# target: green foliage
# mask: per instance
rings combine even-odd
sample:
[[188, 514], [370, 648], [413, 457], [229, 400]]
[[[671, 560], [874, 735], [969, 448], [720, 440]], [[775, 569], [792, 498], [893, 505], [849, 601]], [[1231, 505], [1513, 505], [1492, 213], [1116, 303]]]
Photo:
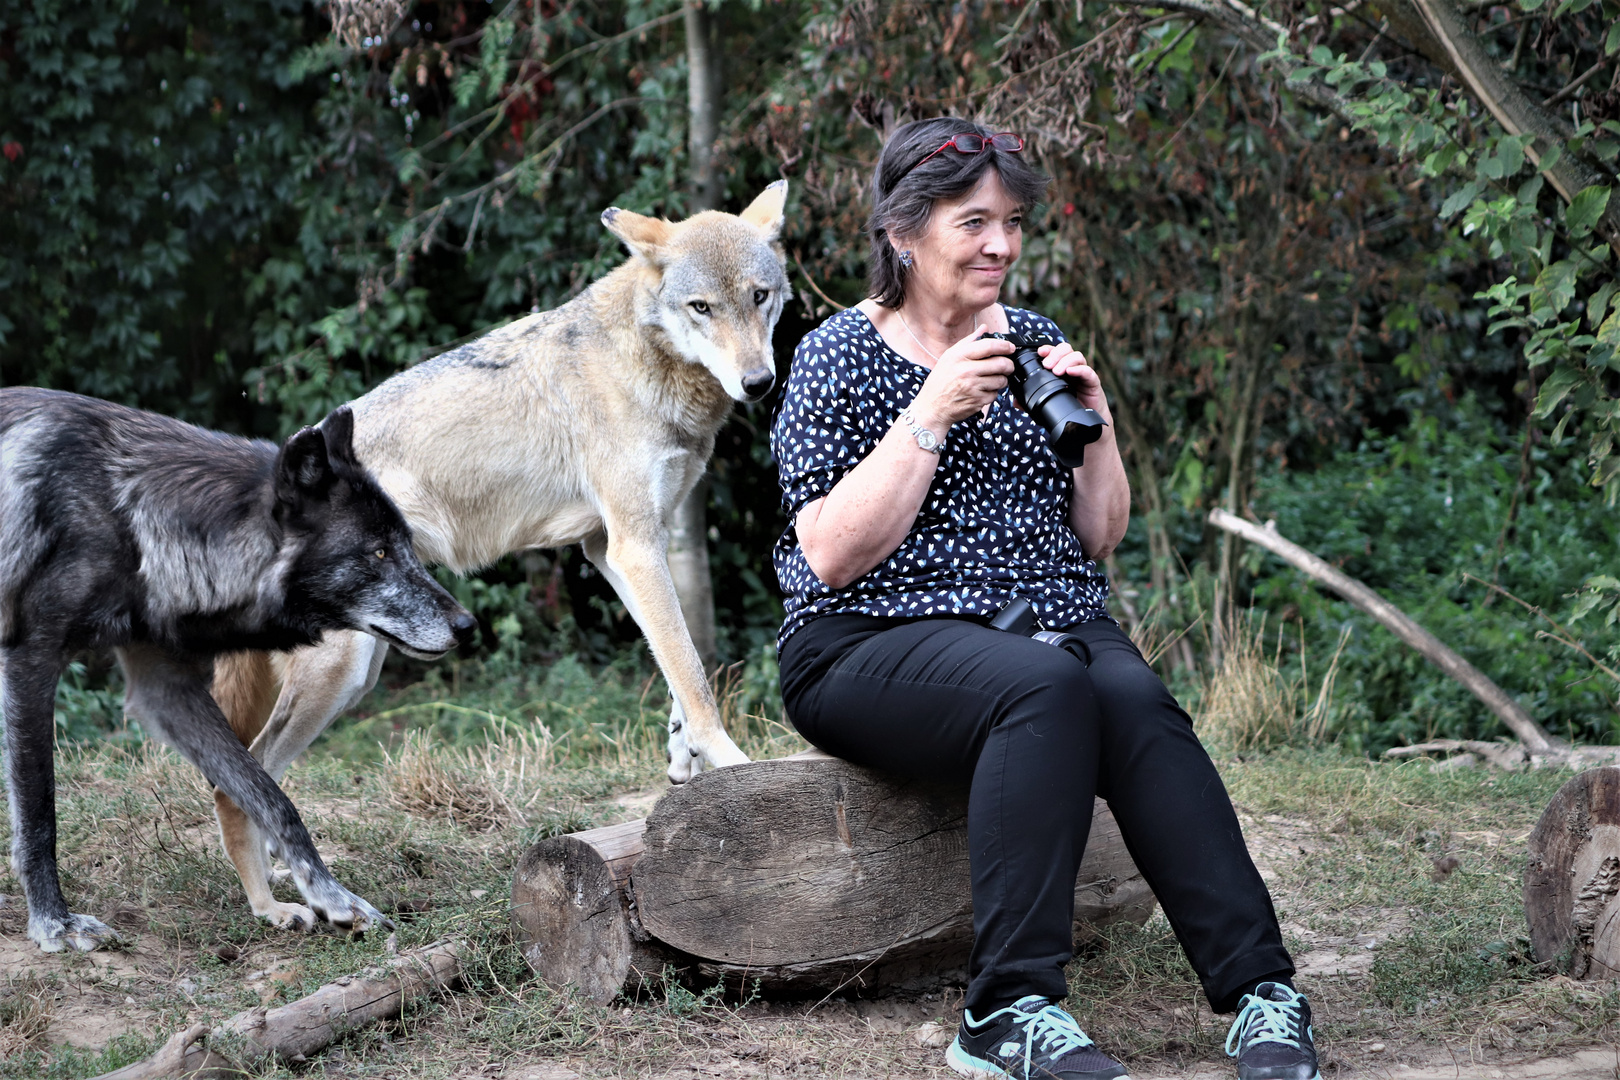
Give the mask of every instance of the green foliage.
[[[1589, 659], [1537, 634], [1549, 625], [1482, 583], [1491, 582], [1547, 613], [1559, 612], [1593, 567], [1620, 562], [1620, 537], [1598, 494], [1583, 482], [1581, 456], [1570, 447], [1528, 437], [1516, 446], [1498, 433], [1476, 404], [1466, 403], [1443, 422], [1421, 417], [1400, 438], [1373, 436], [1312, 473], [1277, 473], [1261, 478], [1255, 507], [1285, 535], [1378, 591], [1491, 677], [1555, 734], [1600, 742], [1620, 742], [1620, 719], [1615, 706], [1620, 687], [1594, 670]], [[1339, 663], [1337, 729], [1342, 742], [1368, 752], [1434, 737], [1493, 738], [1505, 733], [1494, 716], [1456, 683], [1365, 616], [1256, 549], [1250, 552], [1254, 599], [1277, 615], [1302, 621], [1300, 647], [1319, 666], [1333, 653], [1341, 626], [1354, 628]], [[1598, 655], [1620, 643], [1620, 629], [1590, 625], [1583, 627], [1586, 646]]]
[[261, 423], [242, 393], [241, 378], [252, 349], [243, 276], [293, 235], [301, 150], [320, 88], [293, 72], [292, 57], [323, 30], [302, 4], [286, 0], [257, 4], [218, 0], [156, 5], [104, 0], [64, 5], [39, 1], [9, 5], [0, 15], [0, 256], [0, 383], [47, 385], [162, 409], [188, 418], [241, 428]]

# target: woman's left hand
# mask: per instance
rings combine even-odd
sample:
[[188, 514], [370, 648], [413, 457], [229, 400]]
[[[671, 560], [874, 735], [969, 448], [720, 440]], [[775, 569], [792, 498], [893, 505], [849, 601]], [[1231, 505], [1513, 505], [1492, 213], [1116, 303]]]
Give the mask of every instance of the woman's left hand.
[[1109, 412], [1099, 375], [1087, 362], [1084, 356], [1066, 341], [1055, 345], [1042, 345], [1037, 349], [1043, 360], [1043, 365], [1056, 374], [1073, 380], [1076, 397], [1081, 405], [1109, 417]]

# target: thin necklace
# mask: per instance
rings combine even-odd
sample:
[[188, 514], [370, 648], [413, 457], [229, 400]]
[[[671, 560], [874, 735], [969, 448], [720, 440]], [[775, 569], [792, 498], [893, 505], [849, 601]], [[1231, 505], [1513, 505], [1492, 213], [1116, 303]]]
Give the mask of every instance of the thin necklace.
[[[932, 352], [920, 339], [909, 326], [900, 310], [896, 309], [896, 314], [902, 324], [919, 348], [934, 361], [936, 365], [940, 362], [940, 357]], [[978, 316], [975, 312], [973, 329], [977, 330], [979, 326]]]

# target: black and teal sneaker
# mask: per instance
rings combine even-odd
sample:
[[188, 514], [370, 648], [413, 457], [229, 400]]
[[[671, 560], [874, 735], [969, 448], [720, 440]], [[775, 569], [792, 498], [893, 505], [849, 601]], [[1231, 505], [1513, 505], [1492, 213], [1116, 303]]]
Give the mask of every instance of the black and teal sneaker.
[[1310, 1007], [1306, 997], [1282, 983], [1263, 982], [1240, 1000], [1240, 1010], [1229, 1031], [1226, 1046], [1227, 1055], [1237, 1058], [1238, 1080], [1320, 1080], [1317, 1055], [1314, 1047]]
[[977, 1021], [966, 1011], [956, 1037], [946, 1054], [947, 1063], [959, 1074], [979, 1080], [1128, 1080], [1126, 1067], [1099, 1050], [1071, 1016], [1044, 997], [1030, 995]]

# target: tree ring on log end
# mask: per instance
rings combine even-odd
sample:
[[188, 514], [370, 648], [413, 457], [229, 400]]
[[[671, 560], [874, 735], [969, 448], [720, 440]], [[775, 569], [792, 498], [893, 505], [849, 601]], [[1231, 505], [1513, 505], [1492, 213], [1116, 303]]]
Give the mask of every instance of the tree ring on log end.
[[1592, 980], [1620, 978], [1620, 768], [1608, 767], [1586, 771], [1566, 783], [1552, 799], [1530, 837], [1524, 896], [1533, 949], [1538, 960], [1557, 964], [1572, 977]]
[[529, 847], [514, 874], [511, 908], [527, 962], [550, 986], [572, 985], [583, 997], [600, 1004], [610, 1001], [625, 984], [631, 960], [631, 937], [621, 895], [608, 865], [593, 847], [569, 834], [548, 839]]

